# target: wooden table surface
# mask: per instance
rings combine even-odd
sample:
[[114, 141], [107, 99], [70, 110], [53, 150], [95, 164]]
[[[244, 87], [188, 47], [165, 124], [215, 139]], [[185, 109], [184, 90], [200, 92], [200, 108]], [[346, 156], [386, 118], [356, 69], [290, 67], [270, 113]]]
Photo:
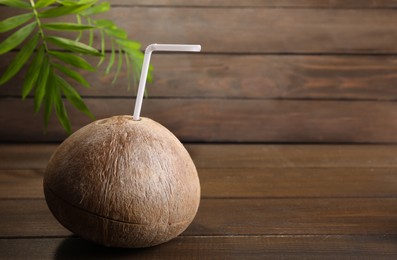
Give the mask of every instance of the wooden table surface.
[[101, 247], [73, 235], [56, 221], [46, 206], [42, 189], [43, 170], [57, 144], [1, 144], [0, 149], [0, 259], [85, 259], [89, 258], [130, 259], [194, 259], [295, 258], [335, 259], [348, 258], [384, 258], [397, 259], [397, 146], [393, 145], [216, 145], [190, 144], [186, 146], [197, 166], [202, 188], [202, 198], [198, 214], [187, 230], [178, 238], [159, 246], [143, 249], [122, 249]]

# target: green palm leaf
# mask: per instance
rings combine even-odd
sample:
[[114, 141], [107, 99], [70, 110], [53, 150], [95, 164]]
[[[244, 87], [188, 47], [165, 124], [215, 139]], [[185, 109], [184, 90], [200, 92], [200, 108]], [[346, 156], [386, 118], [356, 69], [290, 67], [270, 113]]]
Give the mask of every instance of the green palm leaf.
[[59, 76], [55, 76], [56, 82], [60, 87], [63, 93], [69, 101], [75, 108], [89, 116], [91, 119], [95, 119], [94, 118], [93, 114], [89, 111], [87, 107], [78, 93], [69, 83], [60, 77]]
[[39, 39], [39, 35], [37, 33], [33, 38], [28, 41], [28, 42], [20, 51], [11, 62], [7, 69], [0, 79], [0, 85], [4, 84], [6, 82], [10, 79], [17, 73], [19, 72], [22, 67], [27, 61], [31, 55], [37, 45]]
[[46, 94], [44, 98], [44, 123], [45, 129], [47, 128], [52, 112], [53, 108], [54, 96], [56, 85], [54, 81], [54, 73], [50, 73], [48, 77], [46, 89]]
[[123, 57], [121, 49], [119, 49], [118, 59], [118, 63], [116, 71], [114, 77], [112, 81], [112, 85], [113, 84], [116, 82], [122, 67], [123, 61]]
[[83, 58], [79, 56], [75, 55], [71, 53], [55, 51], [49, 51], [48, 53], [53, 56], [62, 61], [73, 66], [90, 71], [95, 71], [95, 68], [90, 64]]
[[129, 89], [130, 91], [131, 86], [131, 82], [130, 69], [130, 62], [128, 54], [125, 52], [124, 51], [124, 55], [126, 66], [127, 82], [128, 91]]
[[89, 84], [82, 75], [77, 72], [70, 69], [60, 64], [53, 63], [53, 66], [59, 70], [61, 72], [72, 79], [73, 79], [84, 86], [88, 88], [91, 86]]
[[75, 4], [68, 6], [60, 5], [62, 6], [52, 8], [39, 13], [38, 16], [41, 18], [52, 18], [66, 15], [71, 14], [75, 14], [80, 12], [91, 7], [96, 1], [91, 1], [87, 4]]
[[[21, 71], [21, 68], [31, 60], [24, 78], [22, 93], [23, 100], [34, 90], [34, 109], [37, 113], [43, 105], [44, 123], [46, 128], [54, 108], [57, 117], [62, 126], [70, 134], [72, 130], [62, 95], [76, 108], [90, 117], [94, 117], [77, 91], [70, 85], [69, 80], [73, 80], [89, 88], [89, 83], [77, 69], [92, 71], [97, 70], [84, 57], [84, 55], [101, 56], [98, 66], [102, 64], [105, 59], [105, 37], [108, 37], [112, 44], [109, 62], [106, 67], [105, 74], [115, 69], [113, 84], [119, 76], [124, 62], [127, 68], [128, 86], [130, 85], [130, 69], [138, 77], [143, 57], [140, 44], [136, 42], [128, 40], [126, 31], [120, 28], [110, 20], [94, 20], [90, 16], [109, 11], [110, 3], [106, 1], [98, 4], [96, 0], [0, 0], [0, 5], [18, 8], [27, 9], [31, 13], [19, 14], [7, 19], [0, 21], [0, 33], [14, 31], [4, 40], [0, 44], [0, 56], [16, 48], [21, 48], [5, 71], [0, 77], [0, 85], [5, 83]], [[79, 35], [76, 40], [52, 35], [52, 31], [77, 31]], [[100, 31], [100, 51], [92, 47], [95, 29]], [[77, 22], [56, 22], [63, 20], [57, 19], [71, 14], [77, 16]], [[85, 32], [88, 37], [88, 45], [79, 41]], [[31, 36], [37, 27], [38, 31], [32, 38]], [[55, 22], [46, 18], [56, 18]], [[37, 52], [33, 51], [39, 43]], [[48, 48], [57, 47], [57, 51]], [[89, 33], [84, 31], [89, 29]]]
[[98, 50], [83, 43], [72, 40], [65, 38], [54, 36], [49, 36], [44, 39], [64, 49], [74, 52], [91, 55], [97, 56], [101, 56], [102, 55]]
[[125, 31], [119, 28], [110, 28], [112, 29], [105, 28], [106, 33], [111, 36], [116, 38], [123, 39], [127, 39], [128, 35], [127, 34]]
[[116, 57], [114, 45], [112, 41], [111, 52], [111, 54], [108, 65], [105, 71], [105, 74], [109, 74], [111, 69], [112, 68], [115, 61], [115, 55]]
[[37, 25], [36, 21], [31, 23], [21, 28], [8, 37], [7, 39], [0, 43], [0, 55], [1, 55], [13, 49], [19, 45], [26, 39], [36, 26]]
[[95, 28], [94, 26], [78, 24], [70, 23], [43, 23], [42, 26], [43, 28], [51, 30], [66, 31], [75, 31], [91, 29]]
[[23, 9], [27, 9], [31, 7], [27, 2], [20, 0], [0, 0], [0, 5], [3, 5], [11, 7], [19, 8]]
[[41, 8], [46, 7], [56, 2], [58, 0], [39, 0], [35, 5], [36, 8]]
[[[76, 39], [74, 40], [76, 41], [80, 41], [83, 35], [83, 31], [79, 30], [81, 31], [78, 31], [78, 35]], [[81, 19], [81, 15], [80, 14], [76, 14], [76, 16], [77, 24], [81, 25], [82, 23]]]
[[35, 98], [34, 111], [37, 113], [40, 109], [43, 99], [46, 93], [46, 87], [48, 76], [51, 71], [52, 74], [50, 64], [48, 59], [45, 55], [41, 66], [39, 75], [37, 79], [37, 84], [35, 92]]
[[100, 30], [101, 46], [101, 50], [102, 58], [101, 56], [100, 60], [97, 65], [98, 67], [102, 64], [105, 59], [105, 38], [103, 30]]
[[58, 0], [59, 3], [66, 6], [72, 6], [78, 4], [78, 5], [91, 4], [89, 3], [93, 4], [98, 1], [96, 0], [66, 0]]
[[43, 45], [42, 44], [37, 53], [33, 59], [27, 72], [24, 80], [22, 92], [22, 98], [25, 99], [29, 94], [35, 85], [36, 84], [39, 73], [37, 72], [37, 68], [40, 68], [41, 65], [43, 60], [44, 54], [44, 49], [45, 49]]
[[[94, 38], [94, 30], [90, 30], [89, 33], [89, 40], [88, 44], [91, 48], [93, 46]], [[89, 25], [92, 25], [92, 20], [89, 18], [87, 18], [87, 21]]]
[[65, 130], [66, 132], [70, 134], [72, 132], [70, 123], [64, 104], [59, 87], [56, 87], [54, 90], [53, 99], [54, 97], [53, 101], [55, 105], [55, 109], [58, 119]]
[[95, 21], [95, 25], [102, 28], [117, 28], [117, 27], [111, 20], [103, 19], [99, 19]]
[[87, 9], [82, 12], [81, 11], [81, 15], [86, 16], [88, 16], [101, 13], [106, 12], [110, 10], [110, 3], [106, 2], [104, 2], [97, 5], [90, 7], [92, 8]]
[[30, 19], [34, 17], [34, 14], [32, 13], [25, 13], [27, 14], [16, 15], [18, 16], [11, 17], [0, 22], [0, 33], [6, 32], [15, 28], [30, 20]]
[[126, 50], [124, 51], [130, 51], [128, 50], [134, 51], [138, 50], [139, 52], [141, 48], [141, 44], [137, 42], [129, 40], [127, 40], [119, 39], [115, 41]]

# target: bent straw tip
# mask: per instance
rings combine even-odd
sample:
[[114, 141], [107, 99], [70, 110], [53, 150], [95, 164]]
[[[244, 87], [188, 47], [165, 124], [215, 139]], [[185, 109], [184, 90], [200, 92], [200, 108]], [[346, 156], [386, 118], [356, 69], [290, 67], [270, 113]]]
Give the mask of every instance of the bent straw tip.
[[156, 51], [164, 51], [183, 52], [200, 52], [201, 50], [201, 45], [187, 44], [159, 44], [155, 43], [147, 46], [145, 53], [150, 53]]

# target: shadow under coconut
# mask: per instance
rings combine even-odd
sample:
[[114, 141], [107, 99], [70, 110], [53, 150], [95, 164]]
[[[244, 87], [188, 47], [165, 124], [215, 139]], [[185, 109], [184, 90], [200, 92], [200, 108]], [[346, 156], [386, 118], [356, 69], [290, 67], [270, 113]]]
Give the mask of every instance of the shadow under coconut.
[[61, 242], [56, 250], [55, 254], [54, 259], [132, 259], [137, 258], [141, 259], [147, 257], [149, 258], [158, 252], [161, 248], [167, 244], [172, 243], [172, 241], [165, 243], [165, 244], [147, 248], [122, 248], [106, 247], [80, 238], [75, 236], [70, 237], [66, 238]]

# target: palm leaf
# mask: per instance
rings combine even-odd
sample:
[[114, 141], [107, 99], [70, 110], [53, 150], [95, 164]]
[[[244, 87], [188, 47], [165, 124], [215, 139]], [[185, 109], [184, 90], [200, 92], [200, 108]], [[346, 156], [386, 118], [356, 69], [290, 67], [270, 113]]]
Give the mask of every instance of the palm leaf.
[[106, 33], [111, 36], [116, 38], [123, 39], [127, 39], [127, 35], [128, 36], [126, 32], [125, 31], [121, 29], [116, 27], [117, 28], [105, 28]]
[[86, 4], [76, 4], [68, 6], [60, 5], [62, 6], [52, 8], [38, 13], [39, 18], [50, 18], [62, 16], [70, 14], [75, 14], [80, 12], [91, 7], [96, 1], [90, 1], [90, 3]]
[[93, 4], [98, 1], [96, 0], [58, 0], [58, 4], [59, 3], [66, 6], [73, 6], [77, 4], [81, 5], [86, 4]]
[[60, 77], [55, 75], [56, 79], [56, 83], [61, 87], [62, 92], [74, 107], [80, 111], [87, 115], [92, 119], [94, 119], [94, 117], [87, 107], [78, 93], [69, 83]]
[[101, 13], [106, 12], [110, 10], [110, 3], [106, 2], [104, 2], [97, 5], [90, 7], [92, 8], [87, 9], [82, 12], [81, 11], [81, 15], [85, 16], [89, 16]]
[[49, 36], [44, 39], [66, 50], [83, 54], [85, 54], [97, 56], [101, 56], [101, 54], [98, 50], [83, 43], [74, 41], [69, 39], [55, 36]]
[[95, 25], [98, 27], [107, 28], [117, 28], [117, 27], [111, 20], [103, 19], [99, 19], [95, 21]]
[[56, 114], [59, 121], [67, 133], [71, 134], [72, 131], [69, 119], [62, 98], [59, 87], [55, 84], [56, 88], [54, 89], [53, 100], [55, 107]]
[[48, 76], [51, 70], [48, 58], [44, 56], [42, 65], [41, 66], [39, 75], [37, 79], [37, 84], [35, 92], [35, 98], [34, 111], [37, 113], [40, 109], [43, 99], [46, 93], [46, 87]]
[[[89, 33], [89, 40], [88, 45], [92, 47], [93, 46], [94, 38], [94, 30], [90, 30]], [[89, 25], [92, 25], [92, 21], [89, 17], [87, 20], [87, 21]]]
[[34, 17], [34, 14], [32, 13], [25, 13], [27, 14], [23, 14], [11, 17], [0, 22], [0, 33], [6, 32], [15, 28], [30, 20], [30, 19]]
[[6, 6], [18, 8], [24, 9], [28, 9], [32, 6], [30, 4], [24, 1], [20, 0], [0, 0], [0, 5], [4, 5]]
[[53, 51], [49, 51], [48, 53], [53, 56], [62, 61], [73, 66], [90, 71], [95, 71], [95, 68], [90, 64], [83, 58], [74, 54], [66, 52]]
[[51, 116], [53, 108], [54, 96], [56, 85], [54, 77], [55, 76], [52, 70], [48, 77], [46, 89], [46, 94], [44, 98], [44, 126], [46, 131], [47, 125], [48, 127], [49, 120]]
[[114, 45], [112, 40], [111, 50], [111, 54], [110, 56], [108, 65], [105, 71], [105, 74], [109, 74], [112, 67], [115, 61], [115, 50]]
[[32, 38], [27, 42], [27, 43], [19, 52], [11, 62], [7, 69], [1, 77], [0, 80], [0, 85], [4, 84], [6, 82], [12, 78], [15, 74], [19, 72], [22, 67], [27, 61], [31, 55], [37, 45], [39, 38], [39, 34], [37, 34]]
[[114, 84], [116, 82], [122, 67], [123, 61], [123, 57], [121, 49], [119, 49], [118, 62], [117, 68], [113, 79], [112, 84]]
[[116, 43], [123, 47], [124, 50], [127, 51], [140, 51], [141, 47], [141, 44], [137, 42], [129, 40], [119, 39], [115, 41], [118, 42]]
[[78, 24], [70, 23], [43, 23], [42, 26], [43, 28], [51, 30], [64, 31], [77, 31], [91, 29], [95, 28], [94, 26]]
[[105, 38], [103, 30], [100, 30], [101, 44], [101, 52], [102, 56], [101, 56], [100, 60], [97, 65], [98, 67], [102, 64], [105, 59]]
[[41, 8], [46, 7], [56, 2], [58, 0], [39, 0], [35, 5], [36, 8]]
[[126, 70], [127, 78], [128, 90], [130, 90], [131, 86], [130, 65], [130, 60], [128, 54], [125, 52], [124, 51], [124, 56], [126, 64]]
[[61, 72], [72, 79], [73, 79], [84, 86], [88, 88], [91, 86], [89, 84], [82, 75], [77, 72], [70, 69], [60, 64], [53, 63], [52, 65], [56, 68]]
[[13, 49], [19, 45], [26, 39], [36, 26], [37, 25], [36, 21], [31, 23], [21, 28], [8, 37], [7, 39], [0, 43], [0, 55], [1, 55]]
[[33, 59], [25, 76], [22, 92], [22, 98], [25, 99], [29, 94], [35, 85], [38, 77], [39, 73], [37, 73], [37, 68], [40, 68], [41, 65], [43, 60], [45, 48], [42, 44], [37, 53]]
[[[83, 31], [79, 30], [81, 31], [78, 31], [78, 35], [75, 41], [80, 41], [83, 35]], [[77, 25], [78, 24], [82, 25], [80, 24], [82, 24], [81, 18], [81, 15], [80, 14], [76, 14]]]

